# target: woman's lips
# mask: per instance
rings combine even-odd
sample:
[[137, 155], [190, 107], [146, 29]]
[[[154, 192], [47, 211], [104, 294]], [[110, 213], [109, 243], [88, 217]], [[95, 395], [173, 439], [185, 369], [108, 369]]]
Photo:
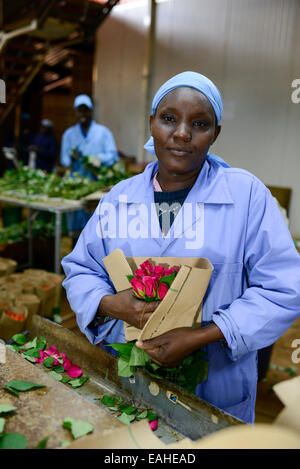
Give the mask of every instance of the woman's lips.
[[190, 154], [191, 152], [185, 149], [179, 148], [168, 148], [168, 151], [172, 153], [173, 155], [178, 156], [185, 156]]

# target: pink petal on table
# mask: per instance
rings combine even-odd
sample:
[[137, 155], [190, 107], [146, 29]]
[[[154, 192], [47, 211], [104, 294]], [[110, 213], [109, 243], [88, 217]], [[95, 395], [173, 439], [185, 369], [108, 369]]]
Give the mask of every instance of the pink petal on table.
[[158, 425], [158, 424], [157, 420], [152, 420], [154, 421], [149, 422], [149, 425], [152, 431], [155, 431], [157, 429]]
[[82, 371], [80, 367], [76, 365], [71, 365], [71, 367], [67, 370], [67, 374], [72, 378], [76, 378], [82, 375]]
[[64, 370], [68, 370], [71, 366], [71, 364], [70, 360], [66, 357], [63, 361], [63, 364]]
[[58, 352], [57, 348], [54, 346], [52, 346], [43, 352], [47, 355], [57, 354]]
[[39, 350], [40, 356], [40, 358], [36, 357], [35, 358], [35, 362], [40, 363], [42, 363], [48, 355], [42, 350]]

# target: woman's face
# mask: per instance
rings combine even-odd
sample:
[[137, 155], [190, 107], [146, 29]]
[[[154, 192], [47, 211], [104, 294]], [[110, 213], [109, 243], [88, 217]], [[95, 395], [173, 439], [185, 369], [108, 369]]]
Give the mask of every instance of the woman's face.
[[159, 169], [175, 175], [186, 175], [200, 170], [205, 159], [210, 146], [214, 143], [220, 131], [221, 127], [217, 125], [214, 111], [210, 102], [202, 93], [195, 89], [187, 87], [179, 87], [170, 92], [162, 99], [157, 108], [155, 116], [150, 116], [150, 126], [151, 134], [154, 140], [154, 145], [156, 154], [159, 161]]

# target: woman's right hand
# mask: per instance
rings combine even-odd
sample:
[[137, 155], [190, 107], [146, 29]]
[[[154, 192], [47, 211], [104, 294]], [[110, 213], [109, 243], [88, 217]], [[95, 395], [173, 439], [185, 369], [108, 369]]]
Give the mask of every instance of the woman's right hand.
[[143, 329], [144, 326], [157, 306], [159, 305], [160, 301], [156, 301], [146, 302], [135, 297], [131, 288], [112, 295], [105, 295], [100, 302], [98, 310], [98, 314], [110, 317], [116, 319], [120, 319], [133, 326], [139, 329]]

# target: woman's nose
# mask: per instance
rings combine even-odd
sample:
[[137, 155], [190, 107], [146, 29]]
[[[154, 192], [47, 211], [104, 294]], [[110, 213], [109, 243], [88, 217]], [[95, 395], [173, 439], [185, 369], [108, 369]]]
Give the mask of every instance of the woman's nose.
[[185, 140], [183, 141], [187, 141], [191, 140], [192, 137], [191, 130], [188, 124], [184, 122], [180, 122], [176, 127], [174, 133], [174, 137], [176, 137]]

